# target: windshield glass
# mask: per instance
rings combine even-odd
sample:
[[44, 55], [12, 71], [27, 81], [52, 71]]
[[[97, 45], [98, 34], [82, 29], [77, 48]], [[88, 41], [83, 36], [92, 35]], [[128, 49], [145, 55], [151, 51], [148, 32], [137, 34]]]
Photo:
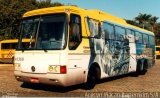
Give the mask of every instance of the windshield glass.
[[[41, 50], [48, 50], [55, 49], [59, 50], [60, 49], [64, 49], [66, 45], [66, 35], [67, 29], [66, 31], [67, 25], [67, 19], [66, 14], [55, 14], [53, 15], [47, 15], [32, 17], [24, 19], [21, 24], [21, 36], [18, 47], [19, 50], [30, 50], [34, 49]], [[23, 45], [22, 40], [23, 39], [27, 39], [25, 38], [30, 39], [29, 45]]]

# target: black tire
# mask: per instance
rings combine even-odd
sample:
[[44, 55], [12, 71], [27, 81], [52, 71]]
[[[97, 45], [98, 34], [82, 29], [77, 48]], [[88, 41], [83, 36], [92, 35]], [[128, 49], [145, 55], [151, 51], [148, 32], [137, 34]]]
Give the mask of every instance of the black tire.
[[28, 88], [33, 86], [33, 84], [28, 82], [23, 82], [21, 86], [21, 87]]
[[135, 71], [135, 76], [138, 77], [140, 75], [145, 75], [145, 73], [146, 73], [148, 68], [148, 64], [147, 61], [144, 61], [143, 65], [143, 69], [141, 71], [142, 64], [140, 60], [137, 64], [136, 73]]
[[85, 90], [89, 90], [94, 88], [98, 79], [99, 79], [100, 71], [98, 67], [94, 67], [90, 68], [87, 78], [87, 82], [85, 83], [83, 87], [84, 87]]
[[33, 89], [40, 87], [42, 85], [40, 84], [27, 82], [23, 82], [21, 85], [22, 88], [35, 88]]
[[141, 73], [141, 67], [142, 65], [141, 61], [138, 61], [137, 64], [136, 72], [134, 74], [135, 77], [138, 77]]
[[144, 60], [143, 69], [140, 74], [143, 75], [145, 75], [147, 71], [148, 67], [148, 63], [149, 62], [145, 61]]
[[90, 75], [88, 75], [87, 81], [84, 85], [84, 89], [86, 90], [90, 90], [94, 88], [96, 84], [96, 80], [94, 76]]

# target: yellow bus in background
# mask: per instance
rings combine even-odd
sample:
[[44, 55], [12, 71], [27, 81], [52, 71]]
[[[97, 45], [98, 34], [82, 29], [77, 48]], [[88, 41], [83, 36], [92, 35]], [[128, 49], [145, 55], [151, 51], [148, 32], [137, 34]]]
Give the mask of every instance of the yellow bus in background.
[[[18, 41], [18, 39], [10, 39], [6, 40], [2, 40], [0, 43], [0, 63], [13, 63], [13, 61], [14, 55], [17, 47]], [[30, 41], [27, 39], [23, 39], [23, 41], [25, 44], [24, 45], [30, 44], [28, 42]]]
[[156, 50], [155, 48], [156, 51], [155, 52], [156, 59], [160, 59], [160, 46], [155, 46]]

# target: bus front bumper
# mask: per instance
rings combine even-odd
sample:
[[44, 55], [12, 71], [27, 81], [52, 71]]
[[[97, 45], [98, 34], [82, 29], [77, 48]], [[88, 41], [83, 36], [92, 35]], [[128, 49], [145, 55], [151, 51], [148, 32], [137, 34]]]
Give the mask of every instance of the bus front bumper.
[[52, 85], [63, 86], [68, 86], [70, 85], [66, 82], [68, 81], [65, 81], [65, 76], [67, 75], [63, 74], [55, 74], [51, 73], [41, 74], [25, 73], [20, 71], [14, 71], [14, 74], [17, 81], [26, 82], [35, 83], [39, 83]]

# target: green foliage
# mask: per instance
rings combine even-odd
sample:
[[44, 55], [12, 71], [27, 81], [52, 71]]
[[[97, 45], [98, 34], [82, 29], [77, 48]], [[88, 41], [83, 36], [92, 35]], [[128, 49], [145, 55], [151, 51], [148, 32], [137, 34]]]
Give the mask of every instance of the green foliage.
[[139, 26], [139, 25], [136, 21], [132, 20], [126, 20], [126, 22], [132, 25]]
[[134, 20], [127, 20], [126, 19], [127, 23], [140, 27], [151, 31], [155, 33], [156, 37], [156, 44], [160, 44], [160, 23], [157, 22], [159, 18], [160, 17], [153, 16], [150, 14], [144, 14], [140, 13], [137, 17], [136, 16]]
[[18, 38], [19, 36], [19, 29], [20, 21], [22, 17], [22, 15], [26, 12], [30, 10], [41, 8], [57, 6], [61, 6], [62, 4], [58, 2], [52, 3], [51, 0], [39, 0], [41, 1], [33, 0], [0, 0], [0, 40], [11, 38]]

